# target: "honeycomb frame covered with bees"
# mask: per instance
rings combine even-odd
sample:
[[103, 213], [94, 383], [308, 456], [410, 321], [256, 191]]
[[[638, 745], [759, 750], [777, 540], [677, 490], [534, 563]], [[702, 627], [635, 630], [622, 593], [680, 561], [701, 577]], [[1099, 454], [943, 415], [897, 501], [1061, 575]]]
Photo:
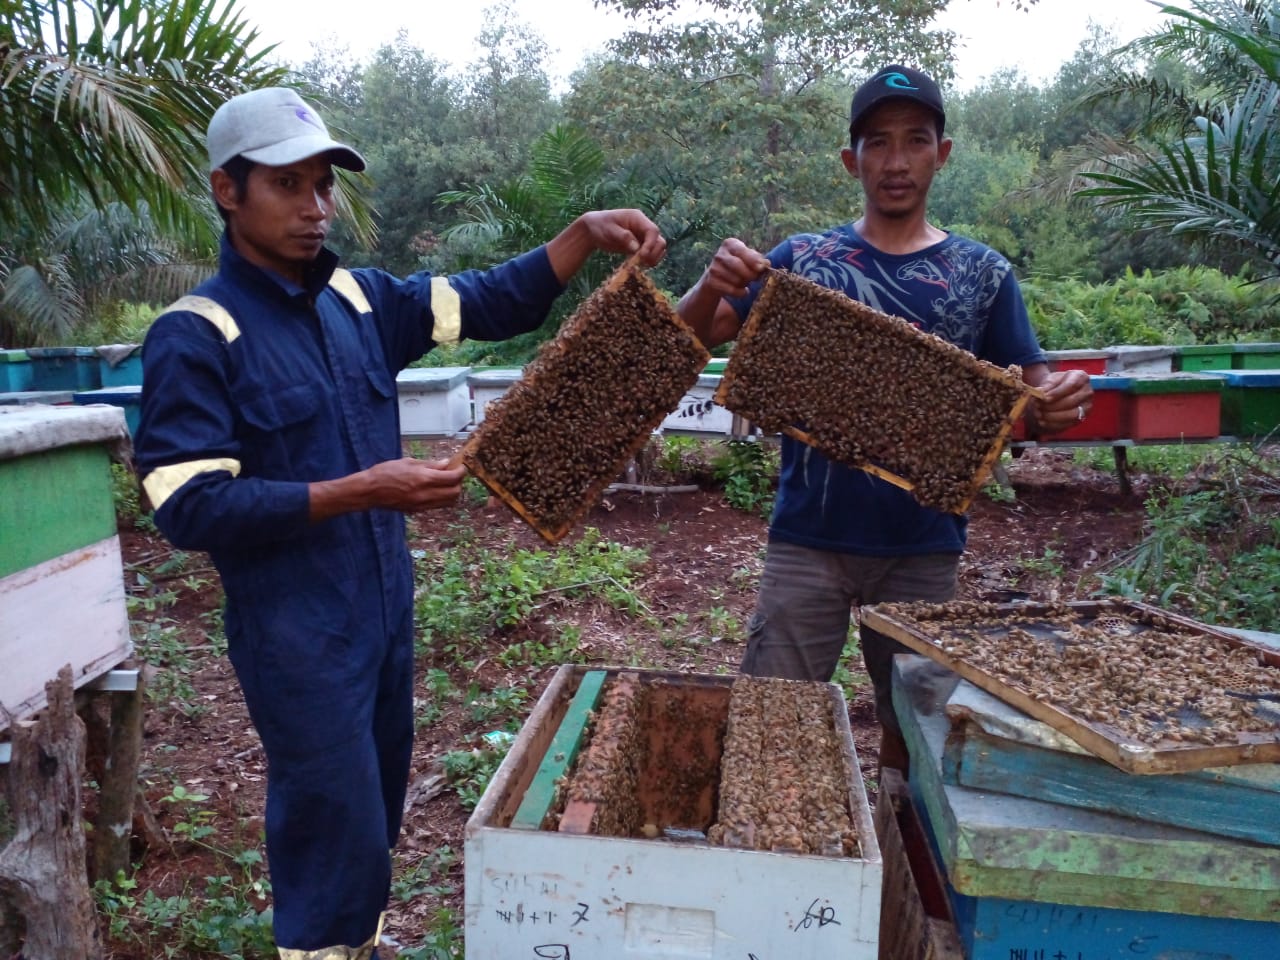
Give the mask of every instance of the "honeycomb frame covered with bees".
[[1107, 600], [1046, 604], [1000, 604], [973, 602], [880, 604], [861, 608], [861, 628], [881, 633], [946, 666], [980, 688], [1067, 735], [1091, 753], [1128, 772], [1140, 774], [1173, 773], [1243, 763], [1280, 762], [1280, 653], [1203, 623], [1138, 602]]
[[[791, 723], [794, 748], [808, 750], [821, 726], [827, 745], [813, 750], [811, 763], [832, 765], [830, 740], [844, 763], [826, 773], [851, 817], [846, 836], [824, 828], [823, 835], [842, 846], [841, 852], [811, 853], [772, 844], [767, 848], [719, 845], [710, 838], [719, 815], [727, 733], [737, 677], [615, 667], [603, 668], [566, 664], [556, 671], [471, 816], [465, 831], [466, 942], [468, 960], [507, 960], [514, 956], [560, 956], [549, 945], [570, 945], [574, 955], [668, 955], [675, 944], [710, 960], [736, 960], [748, 953], [801, 960], [873, 960], [878, 957], [883, 864], [841, 688], [833, 684], [793, 684], [813, 697], [786, 696], [792, 716], [815, 714], [805, 728], [793, 723], [782, 703], [757, 698], [745, 709], [777, 708], [782, 717], [756, 717], [758, 729]], [[553, 813], [531, 830], [514, 822], [519, 809], [575, 721], [587, 731], [575, 764], [556, 783], [566, 798], [561, 818]], [[587, 806], [615, 803], [634, 780], [639, 816], [598, 809], [590, 830], [563, 829], [573, 798]], [[602, 670], [606, 676], [589, 718], [576, 714], [584, 679]], [[590, 769], [588, 788], [578, 793], [573, 779], [580, 768]], [[632, 766], [615, 746], [637, 751], [639, 762]]]
[[715, 400], [769, 433], [782, 432], [814, 447], [830, 459], [870, 473], [911, 492], [921, 504], [946, 512], [964, 513], [986, 479], [1030, 399], [1044, 395], [1021, 380], [1021, 369], [997, 367], [934, 335], [789, 271], [772, 269], [740, 332]]
[[459, 454], [466, 468], [551, 544], [560, 541], [595, 503], [624, 466], [696, 382], [710, 355], [634, 258], [625, 263], [583, 301], [552, 340], [543, 345], [522, 376], [501, 398], [493, 402]]

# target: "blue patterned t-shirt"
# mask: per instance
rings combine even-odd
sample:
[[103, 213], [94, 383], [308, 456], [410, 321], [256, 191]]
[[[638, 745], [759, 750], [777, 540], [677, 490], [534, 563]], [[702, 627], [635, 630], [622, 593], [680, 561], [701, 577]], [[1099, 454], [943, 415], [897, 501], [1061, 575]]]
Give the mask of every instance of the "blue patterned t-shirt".
[[[987, 246], [954, 234], [923, 250], [904, 255], [890, 255], [868, 244], [849, 223], [822, 234], [795, 234], [768, 253], [773, 267], [787, 269], [891, 315], [899, 316], [995, 364], [1027, 366], [1044, 361], [1009, 261]], [[784, 435], [779, 491], [770, 527], [770, 538], [824, 550], [885, 556], [962, 551], [965, 541], [967, 518], [920, 506], [909, 493], [866, 472], [832, 462], [808, 445]], [[747, 297], [732, 303], [744, 320], [760, 288], [757, 284]]]

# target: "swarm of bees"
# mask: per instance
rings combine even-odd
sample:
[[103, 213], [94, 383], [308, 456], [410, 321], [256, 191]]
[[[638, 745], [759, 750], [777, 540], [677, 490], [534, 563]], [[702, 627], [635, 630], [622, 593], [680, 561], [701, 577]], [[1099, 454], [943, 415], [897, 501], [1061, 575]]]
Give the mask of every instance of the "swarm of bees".
[[810, 444], [835, 461], [870, 472], [911, 491], [920, 503], [943, 511], [964, 512], [1034, 391], [1022, 382], [1020, 368], [1001, 369], [940, 338], [797, 275], [776, 270], [771, 273], [744, 326], [716, 396], [717, 401], [771, 433], [784, 432]]
[[[1114, 613], [1086, 619], [1066, 604], [1040, 608], [1032, 618], [1022, 619], [992, 604], [952, 603], [948, 604], [883, 604], [878, 608], [931, 641], [953, 661], [966, 662], [1004, 684], [1085, 721], [1111, 729], [1124, 738], [1151, 746], [1235, 744], [1243, 733], [1280, 733], [1275, 704], [1280, 702], [1280, 669], [1264, 661], [1256, 649], [1192, 629], [1155, 613]], [[1271, 694], [1271, 709], [1259, 709]]]
[[[851, 768], [832, 717], [832, 704], [824, 684], [749, 677], [735, 678], [726, 702], [663, 695], [661, 683], [641, 684], [636, 674], [621, 673], [607, 684], [601, 704], [593, 715], [588, 741], [560, 790], [560, 831], [604, 836], [657, 838], [673, 825], [697, 836], [706, 827], [705, 840], [712, 845], [828, 856], [858, 856], [861, 848], [849, 807], [848, 792]], [[720, 728], [724, 739], [719, 761], [702, 750], [690, 721], [709, 729]], [[718, 801], [711, 792], [718, 780]]]
[[568, 804], [590, 804], [595, 808], [590, 827], [591, 834], [607, 836], [634, 836], [640, 828], [640, 812], [635, 800], [642, 757], [639, 717], [642, 689], [636, 675], [623, 673], [610, 682], [604, 691], [603, 700], [594, 717], [591, 739], [576, 764], [565, 794]]
[[832, 723], [831, 703], [822, 684], [741, 676], [734, 681], [722, 760], [718, 820], [707, 833], [712, 845], [830, 856], [854, 856], [859, 850], [858, 836], [848, 808], [849, 765]]
[[511, 389], [487, 409], [486, 416], [462, 450], [462, 460], [471, 471], [551, 543], [559, 541], [595, 502], [625, 464], [697, 380], [710, 355], [636, 263], [628, 262], [581, 304], [553, 341], [547, 342]]

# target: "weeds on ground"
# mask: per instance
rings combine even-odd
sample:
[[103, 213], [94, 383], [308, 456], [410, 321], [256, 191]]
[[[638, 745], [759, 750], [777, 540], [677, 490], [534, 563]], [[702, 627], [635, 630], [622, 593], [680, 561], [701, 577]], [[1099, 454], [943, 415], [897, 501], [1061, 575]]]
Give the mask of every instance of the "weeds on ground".
[[212, 953], [235, 960], [267, 960], [276, 954], [272, 931], [271, 886], [263, 872], [263, 856], [256, 847], [230, 851], [211, 844], [213, 811], [202, 806], [209, 796], [190, 791], [178, 784], [160, 802], [174, 810], [177, 820], [172, 831], [177, 840], [195, 845], [215, 854], [219, 863], [234, 868], [236, 873], [205, 877], [203, 889], [189, 884], [182, 894], [162, 898], [151, 890], [137, 894], [137, 881], [122, 873], [112, 880], [98, 880], [93, 889], [99, 912], [113, 940], [139, 944], [158, 957], [186, 957], [198, 952]]
[[454, 789], [463, 808], [469, 811], [474, 809], [505, 756], [509, 745], [502, 740], [481, 740], [479, 744], [469, 749], [451, 750], [442, 757], [443, 770], [448, 781]]
[[762, 441], [731, 440], [722, 445], [712, 461], [713, 477], [723, 485], [725, 500], [736, 509], [766, 517], [772, 514], [780, 456], [778, 448], [773, 444]]
[[1280, 463], [1247, 449], [1240, 451], [1217, 451], [1179, 478], [1195, 472], [1197, 489], [1187, 493], [1174, 489], [1160, 490], [1146, 500], [1146, 534], [1140, 543], [1099, 570], [1099, 594], [1138, 599], [1181, 610], [1200, 621], [1267, 631], [1280, 628], [1280, 598], [1273, 586], [1280, 581], [1280, 512], [1274, 505], [1280, 490]]
[[[463, 541], [437, 554], [418, 557], [415, 611], [419, 630], [418, 653], [431, 651], [447, 653], [461, 667], [474, 646], [497, 629], [517, 625], [536, 612], [574, 598], [598, 596], [617, 608], [634, 612], [643, 606], [631, 587], [638, 569], [647, 560], [647, 552], [604, 540], [596, 529], [588, 528], [576, 542], [553, 551], [520, 549], [506, 555]], [[540, 660], [552, 655], [548, 650], [537, 650], [535, 646], [508, 654], [510, 660]], [[559, 643], [566, 647], [573, 645], [575, 637], [562, 633]]]

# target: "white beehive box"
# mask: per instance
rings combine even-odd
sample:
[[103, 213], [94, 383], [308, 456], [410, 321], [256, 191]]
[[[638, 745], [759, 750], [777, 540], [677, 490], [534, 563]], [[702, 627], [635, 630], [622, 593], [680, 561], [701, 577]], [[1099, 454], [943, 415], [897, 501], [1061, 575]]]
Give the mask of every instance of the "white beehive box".
[[[754, 851], [669, 840], [562, 834], [551, 829], [518, 829], [509, 827], [557, 731], [585, 668], [563, 665], [547, 688], [467, 824], [465, 840], [466, 960], [517, 960], [524, 957], [575, 960], [670, 960], [675, 957], [720, 960], [871, 960], [878, 954], [882, 864], [839, 687], [830, 684], [834, 724], [851, 771], [847, 802], [861, 841], [861, 857], [833, 857]], [[726, 715], [731, 678], [635, 670], [645, 683], [657, 678], [670, 689], [698, 688], [724, 700]], [[650, 728], [650, 740], [664, 735]], [[719, 753], [710, 759], [718, 771]]]
[[46, 706], [45, 686], [68, 663], [77, 688], [118, 666], [132, 651], [110, 473], [110, 457], [129, 445], [124, 412], [121, 408], [29, 405], [0, 408], [0, 605], [0, 731]]
[[681, 400], [679, 406], [663, 420], [661, 427], [662, 433], [700, 435], [729, 436], [733, 426], [733, 414], [715, 402], [713, 397], [722, 380], [722, 374], [703, 374], [699, 376], [696, 384]]
[[485, 419], [485, 410], [488, 404], [500, 398], [516, 382], [522, 378], [523, 368], [492, 368], [480, 370], [473, 369], [467, 378], [471, 396], [473, 411], [473, 422], [478, 425]]
[[1119, 345], [1109, 347], [1106, 372], [1110, 374], [1169, 373], [1173, 371], [1173, 359], [1177, 348], [1166, 346]]
[[444, 437], [456, 435], [471, 422], [470, 396], [467, 381], [470, 367], [439, 367], [435, 368], [412, 368], [401, 371], [396, 380], [399, 407], [401, 435], [405, 437]]

